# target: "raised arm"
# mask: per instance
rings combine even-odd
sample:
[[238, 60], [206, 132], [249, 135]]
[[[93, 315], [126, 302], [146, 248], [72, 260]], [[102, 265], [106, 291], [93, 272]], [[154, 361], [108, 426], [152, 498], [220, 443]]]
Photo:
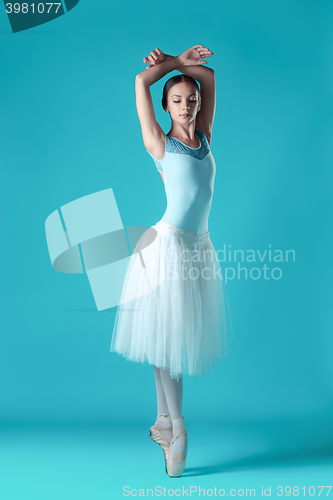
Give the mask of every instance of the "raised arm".
[[[181, 65], [175, 68], [177, 70], [194, 78], [200, 83], [201, 91], [201, 106], [200, 110], [197, 114], [196, 121], [196, 127], [203, 131], [210, 144], [212, 137], [212, 131], [216, 105], [216, 94], [215, 73], [213, 69], [203, 66], [208, 63], [199, 59], [213, 56], [213, 52], [201, 45], [195, 45], [177, 57], [181, 59]], [[159, 49], [155, 49], [148, 56], [144, 58], [144, 63], [149, 62], [152, 64], [145, 69], [149, 69], [148, 74], [162, 63], [161, 61], [171, 61], [175, 59], [174, 56], [168, 55], [164, 53]]]
[[136, 75], [135, 81], [136, 105], [141, 127], [144, 144], [146, 148], [155, 158], [159, 159], [163, 157], [165, 146], [165, 134], [157, 122], [154, 111], [150, 90], [150, 86], [168, 73], [174, 70], [181, 65], [180, 55], [171, 59], [165, 60], [156, 66], [151, 68], [149, 72], [144, 70]]
[[203, 66], [183, 66], [176, 69], [183, 73], [192, 77], [200, 82], [201, 96], [201, 106], [196, 118], [196, 127], [204, 132], [210, 145], [212, 138], [212, 132], [215, 113], [216, 105], [216, 94], [215, 73], [213, 69]]

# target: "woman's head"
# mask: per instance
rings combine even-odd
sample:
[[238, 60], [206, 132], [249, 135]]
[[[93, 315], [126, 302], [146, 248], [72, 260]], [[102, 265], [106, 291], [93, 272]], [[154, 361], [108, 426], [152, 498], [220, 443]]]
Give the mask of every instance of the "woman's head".
[[[184, 123], [188, 123], [194, 119], [201, 106], [201, 98], [199, 86], [195, 79], [188, 75], [180, 74], [169, 79], [165, 84], [163, 89], [162, 104], [165, 111], [170, 113], [170, 118], [177, 121], [180, 120]], [[188, 116], [183, 116], [186, 112]]]

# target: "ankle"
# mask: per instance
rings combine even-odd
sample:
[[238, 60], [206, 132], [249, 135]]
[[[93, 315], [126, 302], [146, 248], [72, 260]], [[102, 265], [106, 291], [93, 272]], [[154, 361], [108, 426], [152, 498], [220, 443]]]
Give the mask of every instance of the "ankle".
[[162, 426], [170, 427], [171, 425], [171, 418], [169, 413], [165, 414], [158, 413], [157, 416], [156, 423], [160, 424]]
[[170, 413], [159, 413], [158, 411], [157, 415], [157, 419], [163, 419], [161, 420], [166, 419], [171, 420], [171, 418]]
[[184, 427], [185, 428], [184, 422], [183, 421], [184, 417], [182, 416], [178, 417], [174, 419], [171, 419], [173, 430], [174, 431]]

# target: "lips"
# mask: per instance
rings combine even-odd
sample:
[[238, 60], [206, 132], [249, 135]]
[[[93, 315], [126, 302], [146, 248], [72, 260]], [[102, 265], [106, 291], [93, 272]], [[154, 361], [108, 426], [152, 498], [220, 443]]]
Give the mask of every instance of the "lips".
[[180, 116], [187, 117], [190, 115], [188, 114], [183, 114]]

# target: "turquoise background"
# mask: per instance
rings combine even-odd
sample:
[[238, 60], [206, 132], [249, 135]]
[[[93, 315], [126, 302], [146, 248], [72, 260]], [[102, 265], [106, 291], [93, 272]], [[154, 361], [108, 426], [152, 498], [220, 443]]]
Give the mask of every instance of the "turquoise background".
[[[258, 497], [262, 487], [284, 485], [331, 484], [333, 445], [331, 426], [333, 414], [333, 387], [331, 290], [333, 121], [333, 4], [327, 0], [251, 0], [203, 2], [90, 2], [82, 0], [71, 12], [43, 26], [12, 34], [4, 6], [0, 10], [1, 119], [0, 123], [2, 263], [1, 284], [0, 410], [2, 448], [0, 493], [4, 500], [89, 499], [122, 498], [122, 487], [189, 486], [237, 488], [256, 487]], [[213, 377], [194, 381], [185, 376], [183, 412], [189, 431], [189, 455], [184, 475], [175, 483], [165, 474], [163, 454], [148, 438], [148, 431], [157, 416], [153, 366], [132, 363], [109, 351], [116, 309], [97, 311], [86, 275], [60, 274], [52, 269], [46, 243], [45, 220], [56, 208], [84, 196], [112, 187], [124, 225], [154, 225], [163, 215], [166, 203], [162, 180], [144, 146], [135, 106], [134, 77], [145, 68], [143, 57], [157, 47], [174, 56], [198, 42], [215, 52], [206, 62], [215, 70], [217, 82], [217, 104], [211, 148], [218, 168], [209, 226], [214, 248], [253, 249], [263, 252], [267, 249], [295, 250], [295, 262], [277, 263], [284, 273], [280, 280], [231, 279], [226, 284], [234, 329], [234, 342], [229, 356], [213, 369]], [[157, 120], [167, 134], [170, 129], [169, 117], [160, 107], [163, 85], [173, 72], [151, 87]], [[259, 262], [245, 264], [248, 269], [264, 265]]]

